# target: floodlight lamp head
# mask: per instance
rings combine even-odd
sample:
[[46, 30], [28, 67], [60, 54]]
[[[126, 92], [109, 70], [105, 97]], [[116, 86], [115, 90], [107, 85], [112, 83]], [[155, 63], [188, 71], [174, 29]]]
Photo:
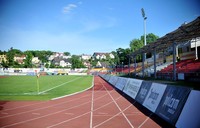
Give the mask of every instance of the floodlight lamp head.
[[145, 18], [145, 13], [143, 7], [141, 10], [143, 18]]

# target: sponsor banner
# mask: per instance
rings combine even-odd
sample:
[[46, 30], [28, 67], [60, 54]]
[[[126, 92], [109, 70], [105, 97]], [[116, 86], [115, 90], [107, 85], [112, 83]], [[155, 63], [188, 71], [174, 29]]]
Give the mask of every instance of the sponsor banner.
[[148, 93], [150, 88], [151, 88], [152, 82], [147, 81], [143, 81], [138, 93], [135, 99], [137, 99], [135, 100], [141, 104], [143, 104], [144, 101]]
[[179, 128], [200, 128], [200, 116], [199, 112], [200, 106], [199, 100], [200, 102], [200, 91], [194, 90], [193, 89], [190, 93], [190, 94], [188, 98], [180, 115], [176, 124], [176, 127]]
[[158, 103], [159, 104], [164, 93], [167, 86], [167, 85], [156, 83], [152, 83], [152, 85], [144, 101], [143, 106], [144, 106], [150, 110], [150, 111], [155, 112], [157, 107], [158, 107]]
[[105, 75], [105, 80], [108, 81], [109, 81], [109, 80], [111, 76], [109, 75]]
[[123, 92], [126, 93], [126, 94], [134, 99], [135, 99], [136, 96], [139, 90], [142, 83], [142, 80], [134, 79], [129, 79], [129, 80], [126, 86], [124, 87]]
[[127, 83], [129, 79], [127, 78], [119, 77], [117, 82], [115, 86], [117, 88], [122, 91], [124, 87]]
[[105, 75], [103, 74], [99, 74], [100, 77], [104, 78]]
[[190, 88], [174, 86], [167, 86], [166, 90], [160, 103], [156, 111], [156, 114], [168, 122], [174, 125], [175, 125], [176, 122], [179, 116], [186, 101], [189, 93], [190, 93]]
[[184, 73], [178, 73], [178, 80], [185, 80]]
[[119, 77], [115, 76], [111, 76], [109, 80], [109, 83], [113, 85], [114, 87]]

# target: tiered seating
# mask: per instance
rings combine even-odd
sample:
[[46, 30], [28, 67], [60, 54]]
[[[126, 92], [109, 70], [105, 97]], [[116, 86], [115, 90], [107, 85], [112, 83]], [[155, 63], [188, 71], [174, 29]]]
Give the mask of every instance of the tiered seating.
[[[116, 73], [122, 73], [122, 72], [126, 74], [130, 73], [129, 72], [129, 68], [127, 67], [123, 67], [125, 68], [116, 68], [112, 70]], [[130, 67], [130, 72], [134, 72], [135, 70], [135, 68], [134, 67]], [[138, 69], [137, 67], [136, 72]]]
[[[189, 77], [199, 77], [199, 74], [197, 73], [200, 73], [200, 60], [196, 60], [190, 59], [188, 60], [183, 60], [176, 63], [176, 71], [177, 75], [179, 73], [184, 73], [186, 77], [187, 76], [190, 79]], [[158, 78], [172, 79], [173, 69], [173, 64], [172, 64], [167, 67], [158, 72], [157, 73]]]
[[[183, 60], [181, 61], [176, 63], [176, 69], [177, 73], [193, 73], [199, 71], [200, 71], [200, 61], [198, 60]], [[172, 64], [167, 67], [161, 70], [159, 73], [169, 73], [173, 72], [173, 64]]]

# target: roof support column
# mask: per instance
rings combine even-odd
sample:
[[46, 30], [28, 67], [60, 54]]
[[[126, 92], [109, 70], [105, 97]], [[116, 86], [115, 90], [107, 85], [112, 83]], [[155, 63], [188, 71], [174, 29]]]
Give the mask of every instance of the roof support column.
[[142, 56], [143, 60], [142, 58], [142, 76], [144, 79], [145, 74], [144, 76], [144, 65], [145, 57], [145, 53], [143, 53]]
[[128, 65], [129, 69], [129, 74], [128, 74], [130, 78], [130, 62], [131, 56], [129, 54], [128, 58], [129, 57]]
[[156, 77], [156, 48], [154, 48], [154, 54], [153, 52], [154, 56], [154, 77], [156, 80], [157, 75]]
[[176, 42], [173, 42], [173, 80], [176, 81]]
[[136, 55], [134, 58], [134, 74], [136, 78], [136, 67], [137, 69], [136, 64]]
[[195, 37], [195, 60], [198, 60], [198, 54], [197, 43], [197, 39]]

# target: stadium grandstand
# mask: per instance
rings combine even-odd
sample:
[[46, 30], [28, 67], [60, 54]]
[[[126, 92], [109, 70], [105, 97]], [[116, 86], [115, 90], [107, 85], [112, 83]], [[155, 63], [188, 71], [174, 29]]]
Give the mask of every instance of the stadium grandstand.
[[[177, 80], [183, 80], [200, 81], [200, 62], [199, 58], [200, 54], [200, 17], [199, 17], [189, 23], [185, 23], [175, 30], [158, 39], [158, 40], [149, 44], [134, 52], [129, 55], [128, 56], [130, 61], [134, 59], [134, 63], [130, 64], [129, 60], [129, 65], [127, 65], [123, 67], [113, 69], [113, 74], [121, 73], [124, 74], [134, 74], [134, 76], [147, 77], [159, 78], [176, 81]], [[147, 52], [151, 52], [153, 56], [149, 58], [142, 62], [138, 63], [136, 61], [136, 56]]]

